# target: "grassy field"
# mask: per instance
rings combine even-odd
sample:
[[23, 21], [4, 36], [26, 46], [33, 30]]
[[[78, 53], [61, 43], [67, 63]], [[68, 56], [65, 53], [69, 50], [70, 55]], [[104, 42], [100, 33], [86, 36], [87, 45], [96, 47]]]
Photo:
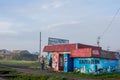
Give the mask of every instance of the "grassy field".
[[[97, 79], [95, 78], [100, 79], [104, 79], [108, 80], [112, 78], [114, 80], [114, 79], [117, 80], [118, 79], [119, 80], [120, 78], [120, 72], [118, 73], [103, 74], [97, 75], [90, 74], [88, 75], [78, 73], [72, 72], [64, 73], [66, 72], [52, 72], [55, 74], [61, 74], [59, 75], [63, 74], [61, 75], [71, 76], [85, 78], [92, 78]], [[24, 61], [10, 60], [0, 60], [0, 64], [8, 65], [15, 66], [25, 66], [31, 68], [36, 68], [34, 69], [38, 68], [36, 69], [40, 68], [40, 63], [37, 61]], [[47, 76], [38, 76], [32, 75], [34, 76], [30, 78], [35, 78], [36, 80], [36, 76], [38, 80], [63, 80], [61, 77], [61, 79], [50, 77], [50, 78], [46, 75]], [[28, 73], [27, 75], [23, 76], [25, 75], [21, 76], [20, 76], [13, 80], [20, 80], [24, 79], [23, 80], [25, 79], [22, 78], [24, 78], [28, 78], [24, 76], [28, 76], [29, 77]], [[39, 79], [40, 77], [44, 78], [48, 78], [50, 79]], [[30, 80], [35, 80], [33, 79], [27, 79]], [[20, 79], [17, 78], [21, 78], [23, 79]], [[14, 78], [10, 79], [12, 80]]]
[[40, 67], [40, 63], [37, 61], [30, 61], [18, 60], [0, 60], [0, 64], [8, 65], [13, 66], [19, 66], [32, 67], [30, 68], [34, 67], [38, 68], [37, 67], [39, 68]]
[[120, 72], [112, 73], [105, 73], [97, 75], [91, 74], [84, 74], [72, 72], [64, 73], [66, 72], [56, 72], [56, 74], [64, 74], [65, 75], [77, 77], [86, 78], [99, 79], [103, 79], [107, 80], [114, 79], [112, 80], [116, 79], [114, 80], [120, 80]]
[[10, 78], [7, 80], [67, 80], [69, 79], [63, 78], [53, 77], [45, 75], [33, 75], [29, 74], [26, 74], [19, 76], [15, 78]]
[[[10, 78], [6, 77], [7, 80], [73, 80], [69, 78], [70, 79], [67, 78], [54, 76], [53, 78], [53, 76], [49, 76], [44, 74], [45, 75], [41, 74], [43, 75], [33, 74], [20, 73], [13, 69], [12, 70], [8, 68], [0, 68], [0, 72], [2, 72], [0, 74], [6, 74], [7, 70], [8, 71], [10, 72], [8, 73], [7, 74], [14, 74], [15, 76], [15, 74], [19, 76], [13, 77], [8, 77]], [[55, 72], [55, 74], [60, 74], [61, 76], [61, 74], [65, 76], [65, 75], [74, 77], [83, 78], [81, 80], [85, 78], [85, 79], [89, 79], [102, 80], [120, 80], [120, 75], [119, 77], [120, 73], [116, 73], [106, 74], [96, 75], [90, 74], [88, 75], [76, 73], [69, 73], [59, 72]]]
[[68, 79], [60, 77], [56, 77], [50, 76], [43, 74], [45, 75], [32, 74], [28, 74], [19, 72], [13, 69], [7, 68], [0, 68], [0, 78], [1, 77], [1, 75], [5, 75], [3, 76], [5, 77], [2, 76], [3, 78], [5, 78], [7, 80], [68, 80]]
[[0, 74], [17, 74], [19, 73], [15, 70], [10, 68], [0, 68]]

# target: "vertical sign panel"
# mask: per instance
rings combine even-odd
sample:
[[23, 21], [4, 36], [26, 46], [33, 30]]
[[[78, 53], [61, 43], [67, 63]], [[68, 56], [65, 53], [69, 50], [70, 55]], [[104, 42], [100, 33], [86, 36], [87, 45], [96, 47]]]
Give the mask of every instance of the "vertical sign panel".
[[70, 58], [70, 54], [64, 54], [64, 72], [74, 71], [73, 70], [73, 60], [74, 59]]
[[64, 72], [68, 72], [68, 54], [64, 54]]

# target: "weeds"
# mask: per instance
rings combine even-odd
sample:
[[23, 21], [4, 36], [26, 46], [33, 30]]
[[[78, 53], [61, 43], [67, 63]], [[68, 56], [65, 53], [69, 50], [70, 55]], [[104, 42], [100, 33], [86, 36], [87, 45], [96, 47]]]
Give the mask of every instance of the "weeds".
[[9, 80], [68, 80], [65, 78], [52, 77], [45, 75], [35, 75], [25, 74], [27, 75], [22, 75], [15, 78], [9, 78]]

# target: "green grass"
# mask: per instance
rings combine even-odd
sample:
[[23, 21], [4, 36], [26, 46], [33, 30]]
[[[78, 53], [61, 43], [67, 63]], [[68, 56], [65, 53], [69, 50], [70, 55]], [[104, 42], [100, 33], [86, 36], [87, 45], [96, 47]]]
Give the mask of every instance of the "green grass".
[[[120, 73], [106, 74], [96, 75], [88, 74], [90, 75], [80, 74], [70, 73], [68, 74], [64, 73], [64, 75], [68, 75], [71, 76], [76, 77], [77, 74], [77, 77], [81, 78], [84, 79], [82, 78], [91, 79], [103, 79], [107, 80], [114, 79], [120, 79], [120, 77], [118, 77], [120, 74]], [[26, 74], [28, 75], [23, 75], [18, 77], [9, 79], [10, 80], [70, 80], [65, 78], [59, 77], [55, 77], [44, 75], [34, 75]], [[59, 74], [60, 74], [60, 73], [59, 72]]]
[[78, 77], [83, 78], [87, 78], [100, 79], [110, 79], [111, 78], [120, 79], [120, 72], [114, 73], [106, 73], [97, 75], [91, 74], [84, 74], [72, 72], [64, 73], [66, 72], [56, 72], [56, 74], [62, 74], [70, 76]]
[[15, 66], [24, 66], [33, 68], [36, 67], [40, 67], [40, 63], [37, 61], [30, 61], [18, 60], [0, 60], [0, 64], [8, 65]]
[[[89, 74], [85, 75], [87, 74], [83, 74], [72, 72], [66, 72], [68, 73], [62, 72], [54, 72], [54, 71], [52, 72], [56, 74], [60, 74], [64, 75], [77, 77], [84, 78], [94, 78], [101, 79], [106, 78], [104, 79], [113, 78], [118, 78], [116, 79], [120, 78], [120, 71], [119, 73], [115, 73], [103, 74], [97, 75]], [[37, 67], [40, 67], [40, 63], [37, 61], [25, 61], [21, 60], [23, 61], [11, 60], [0, 60], [0, 64], [10, 65], [14, 66], [12, 65], [17, 66], [26, 66], [33, 69], [37, 69]], [[53, 78], [55, 79], [51, 78], [48, 80], [53, 80], [51, 79], [55, 80], [58, 78]], [[0, 70], [4, 70], [5, 69], [0, 69]], [[11, 72], [11, 74], [13, 73], [15, 72]], [[6, 68], [6, 70], [7, 70], [7, 69]], [[9, 70], [9, 69], [8, 68], [8, 70]], [[44, 77], [43, 76], [43, 78], [44, 78]], [[38, 78], [38, 80], [39, 80], [39, 79]]]
[[13, 69], [9, 68], [0, 68], [0, 74], [9, 74], [18, 75], [14, 77], [15, 76], [11, 77], [13, 76], [9, 77], [4, 77], [8, 80], [68, 80], [64, 78], [62, 78], [54, 77], [46, 75], [36, 75], [32, 74], [20, 73]]
[[68, 80], [64, 78], [52, 77], [45, 75], [37, 75], [25, 74], [26, 75], [22, 75], [15, 78], [10, 78], [7, 80]]
[[17, 74], [19, 73], [15, 70], [10, 68], [0, 68], [0, 74]]

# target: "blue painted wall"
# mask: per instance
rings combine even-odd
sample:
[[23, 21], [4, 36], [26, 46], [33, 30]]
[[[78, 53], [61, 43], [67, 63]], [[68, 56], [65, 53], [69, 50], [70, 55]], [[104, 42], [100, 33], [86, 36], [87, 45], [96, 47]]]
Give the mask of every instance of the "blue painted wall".
[[[74, 71], [73, 70], [76, 72], [85, 73], [85, 74], [94, 73], [106, 73], [104, 72], [109, 73], [118, 71], [119, 63], [119, 61], [118, 60], [114, 60], [101, 58], [70, 58], [70, 55], [68, 54], [64, 54], [64, 72]], [[50, 52], [49, 54], [48, 52], [47, 57], [48, 63], [50, 60]]]
[[98, 58], [74, 58], [74, 71], [82, 73], [87, 73], [85, 74], [94, 73], [100, 73], [109, 72], [113, 72], [117, 71], [118, 67], [118, 60], [113, 60]]
[[117, 60], [104, 59], [100, 59], [100, 62], [99, 69], [103, 69], [105, 73], [106, 72], [114, 72], [118, 71], [119, 63], [119, 61]]
[[68, 54], [64, 54], [64, 72], [74, 71], [73, 70], [73, 59], [69, 57], [71, 56]]
[[48, 51], [47, 55], [47, 59], [49, 65], [50, 59], [50, 53]]

